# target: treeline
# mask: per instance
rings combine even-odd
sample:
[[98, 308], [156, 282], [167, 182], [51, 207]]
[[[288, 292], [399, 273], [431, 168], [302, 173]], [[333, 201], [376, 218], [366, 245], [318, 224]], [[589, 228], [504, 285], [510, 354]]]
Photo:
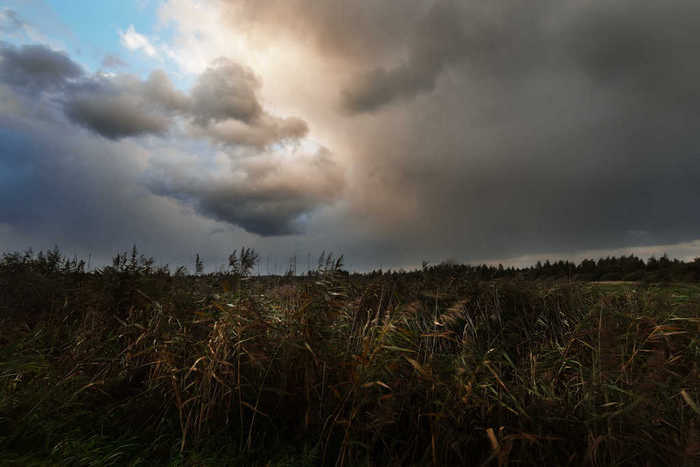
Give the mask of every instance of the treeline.
[[[439, 276], [465, 277], [474, 280], [491, 280], [505, 278], [528, 280], [614, 281], [669, 282], [700, 282], [700, 257], [688, 262], [677, 259], [670, 259], [665, 255], [658, 258], [653, 256], [646, 261], [634, 255], [583, 260], [577, 263], [566, 260], [538, 262], [534, 265], [526, 267], [505, 267], [501, 265], [471, 265], [448, 262], [432, 265], [424, 261], [421, 269], [410, 271], [402, 270], [376, 270], [366, 273], [354, 273], [353, 276], [404, 275], [415, 275], [428, 273]], [[155, 258], [140, 254], [134, 246], [130, 253], [125, 252], [115, 255], [111, 265], [90, 271], [85, 260], [63, 255], [57, 246], [46, 252], [34, 253], [31, 249], [24, 252], [3, 253], [0, 259], [0, 267], [6, 272], [30, 270], [37, 273], [83, 274], [88, 273], [127, 273], [148, 275], [183, 276], [203, 274], [204, 264], [197, 254], [192, 272], [184, 265], [171, 269], [169, 265], [156, 265]], [[237, 257], [237, 249], [228, 258], [229, 267], [209, 275], [232, 274], [251, 275], [254, 267], [259, 261], [259, 254], [252, 249], [243, 247]], [[347, 275], [347, 271], [342, 271], [343, 257], [323, 253], [319, 259], [317, 268], [305, 274], [314, 275], [321, 271], [332, 269]], [[294, 276], [297, 272], [291, 268], [284, 276]]]
[[[693, 282], [700, 281], [700, 258], [696, 258], [690, 262], [686, 262], [676, 259], [670, 259], [665, 255], [659, 258], [651, 257], [646, 262], [640, 258], [633, 255], [626, 256], [601, 258], [597, 260], [586, 259], [578, 263], [560, 260], [552, 263], [548, 260], [543, 262], [539, 261], [533, 266], [517, 268], [511, 267], [484, 265], [475, 266], [444, 263], [431, 266], [424, 263], [423, 270], [435, 273], [448, 272], [481, 280], [489, 280], [503, 278], [514, 278], [528, 280], [564, 280], [587, 281], [631, 281], [654, 282]], [[374, 275], [382, 271], [373, 271]]]

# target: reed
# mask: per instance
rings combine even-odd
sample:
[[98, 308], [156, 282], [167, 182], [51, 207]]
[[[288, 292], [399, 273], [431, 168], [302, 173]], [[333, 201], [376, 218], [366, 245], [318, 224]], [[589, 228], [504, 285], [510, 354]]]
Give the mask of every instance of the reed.
[[0, 265], [0, 448], [6, 464], [131, 465], [607, 465], [696, 465], [700, 460], [700, 377], [700, 286], [678, 284], [661, 286], [630, 284], [615, 287], [572, 281], [473, 280], [455, 268], [428, 268], [408, 273], [349, 275], [341, 270], [342, 262], [332, 258], [313, 275], [298, 277], [259, 277], [173, 274], [134, 254], [133, 262], [125, 257], [112, 267], [87, 274], [77, 261], [67, 266], [60, 256], [52, 267], [33, 258], [6, 258]]

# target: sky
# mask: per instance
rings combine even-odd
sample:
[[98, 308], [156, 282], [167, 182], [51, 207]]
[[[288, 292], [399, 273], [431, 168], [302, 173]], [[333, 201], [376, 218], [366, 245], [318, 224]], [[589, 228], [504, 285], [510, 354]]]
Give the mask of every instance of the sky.
[[0, 2], [0, 251], [54, 246], [102, 265], [133, 245], [162, 263], [192, 266], [198, 252], [210, 271], [219, 269], [234, 248], [252, 247], [261, 253], [263, 272], [283, 272], [294, 255], [301, 271], [325, 250], [345, 255], [348, 269], [405, 268], [444, 261], [523, 265], [542, 259], [579, 259], [624, 254], [694, 258], [700, 256], [700, 43], [700, 3], [694, 0], [531, 0], [403, 0], [399, 3], [375, 0], [5, 0]]

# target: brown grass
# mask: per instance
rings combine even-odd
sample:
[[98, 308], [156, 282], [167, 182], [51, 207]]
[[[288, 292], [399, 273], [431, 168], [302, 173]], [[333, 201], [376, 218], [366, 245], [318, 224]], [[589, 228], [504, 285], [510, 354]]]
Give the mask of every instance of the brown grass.
[[446, 271], [351, 277], [331, 270], [317, 276], [302, 278], [251, 278], [234, 291], [224, 276], [193, 277], [106, 271], [101, 274], [46, 274], [27, 269], [1, 273], [2, 289], [0, 336], [3, 357], [0, 363], [0, 445], [8, 458], [25, 462], [30, 448], [47, 461], [80, 465], [157, 463], [214, 464], [414, 465], [696, 465], [700, 460], [698, 429], [700, 326], [698, 294], [674, 303], [672, 290], [629, 288], [613, 293], [576, 283], [470, 281]]

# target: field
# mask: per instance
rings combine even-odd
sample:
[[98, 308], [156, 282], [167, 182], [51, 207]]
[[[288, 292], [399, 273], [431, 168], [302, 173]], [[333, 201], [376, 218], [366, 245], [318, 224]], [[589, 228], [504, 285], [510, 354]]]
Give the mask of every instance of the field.
[[4, 465], [596, 465], [698, 465], [700, 461], [700, 284], [690, 283], [588, 282], [565, 280], [476, 279], [449, 265], [402, 273], [347, 274], [331, 264], [303, 277], [247, 277], [243, 274], [190, 275], [125, 267], [86, 273], [70, 267], [61, 269], [32, 261], [5, 261], [0, 269], [0, 462]]

